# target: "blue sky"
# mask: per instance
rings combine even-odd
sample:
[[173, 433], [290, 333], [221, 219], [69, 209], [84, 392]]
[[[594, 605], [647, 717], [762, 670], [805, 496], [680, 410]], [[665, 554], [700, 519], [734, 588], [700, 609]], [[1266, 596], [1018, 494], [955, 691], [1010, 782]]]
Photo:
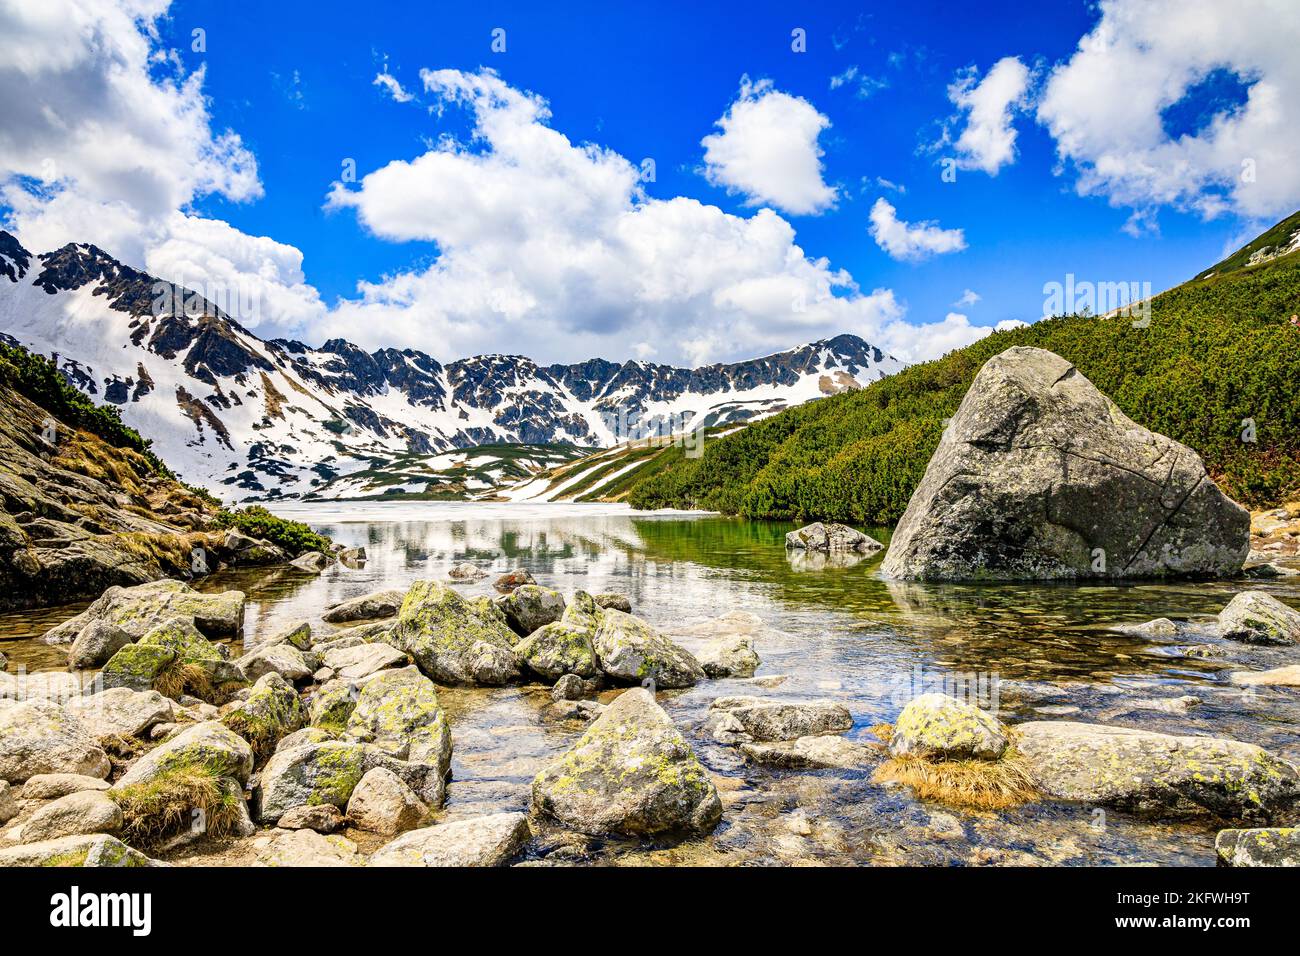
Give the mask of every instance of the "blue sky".
[[[980, 4], [664, 4], [613, 7], [608, 4], [240, 3], [134, 0], [136, 25], [152, 23], [150, 78], [175, 85], [197, 77], [206, 121], [158, 135], [157, 149], [182, 158], [196, 137], [236, 136], [257, 185], [229, 172], [240, 163], [216, 157], [220, 171], [199, 181], [171, 168], [157, 175], [184, 181], [156, 203], [193, 221], [224, 223], [220, 237], [269, 237], [276, 245], [263, 261], [209, 249], [237, 275], [276, 274], [253, 328], [263, 334], [297, 335], [313, 343], [340, 333], [370, 346], [412, 344], [452, 359], [459, 350], [530, 351], [543, 360], [639, 356], [673, 362], [736, 359], [830, 331], [854, 331], [922, 359], [1004, 320], [1033, 320], [1042, 313], [1044, 284], [1073, 273], [1082, 280], [1149, 282], [1156, 291], [1179, 283], [1298, 204], [1296, 184], [1268, 179], [1268, 196], [1242, 192], [1230, 178], [1243, 147], [1213, 126], [1242, 115], [1251, 84], [1282, 84], [1278, 41], [1265, 35], [1225, 41], [1226, 52], [1141, 51], [1148, 21], [1128, 3]], [[632, 204], [688, 198], [727, 213], [719, 228], [741, 227], [766, 208], [790, 227], [805, 258], [852, 279], [830, 293], [853, 308], [828, 307], [805, 321], [771, 317], [749, 298], [736, 316], [705, 314], [711, 302], [734, 299], [733, 275], [677, 293], [672, 269], [635, 293], [652, 303], [620, 312], [621, 279], [593, 293], [627, 258], [591, 266], [591, 273], [537, 260], [586, 254], [565, 243], [602, 230], [595, 197], [549, 249], [547, 231], [517, 237], [532, 275], [499, 277], [514, 227], [506, 216], [485, 239], [458, 221], [473, 211], [436, 196], [426, 209], [398, 210], [406, 193], [418, 208], [421, 194], [396, 174], [383, 184], [364, 177], [451, 143], [462, 158], [503, 150], [479, 126], [460, 77], [482, 77], [485, 67], [504, 88], [545, 102], [551, 115], [539, 122], [567, 138], [575, 151], [590, 143], [637, 166], [648, 156], [656, 173]], [[775, 93], [792, 118], [821, 117], [821, 130], [800, 134], [831, 201], [809, 211], [776, 195], [791, 177], [764, 172], [772, 190], [734, 184], [737, 172], [708, 166], [702, 141], [737, 102], [747, 77], [751, 103]], [[0, 119], [0, 178], [10, 174], [6, 219], [23, 239], [117, 238], [71, 197], [120, 208], [149, 205], [134, 188], [121, 200], [103, 169], [64, 173], [58, 184], [32, 173], [34, 159], [5, 161], [4, 121]], [[952, 92], [955, 83], [974, 90], [1005, 57], [1025, 72], [1024, 90], [1006, 114], [1015, 142], [992, 174], [954, 144], [973, 117]], [[157, 271], [211, 261], [193, 247], [218, 238], [174, 225], [132, 246], [160, 213], [132, 214], [114, 253]], [[899, 223], [961, 232], [961, 238], [907, 253], [872, 237], [872, 209], [883, 198]], [[1132, 32], [1133, 47], [1051, 83], [1106, 15]], [[776, 127], [731, 143], [738, 168], [764, 163], [788, 127], [772, 100]], [[480, 317], [481, 306], [453, 302], [473, 280], [508, 287], [507, 318]], [[1156, 106], [1163, 134], [1152, 138], [1150, 118], [1127, 115], [1140, 87], [1167, 86]], [[1173, 183], [1159, 171], [1184, 155], [1201, 155], [1212, 138], [1217, 157]], [[1170, 6], [1197, 29], [1213, 29], [1214, 4]], [[557, 194], [610, 165], [574, 170], [558, 155]], [[1282, 3], [1273, 9], [1273, 32], [1300, 34], [1295, 8]], [[495, 189], [494, 171], [461, 168], [474, 188]], [[354, 159], [359, 182], [336, 185], [344, 159]], [[570, 204], [553, 196], [538, 215], [564, 217]], [[421, 70], [458, 72], [431, 91]], [[374, 80], [381, 73], [401, 85], [406, 103]], [[358, 281], [383, 289], [361, 308]], [[552, 167], [542, 163], [524, 179], [531, 190]], [[1109, 82], [1116, 69], [1131, 70], [1133, 88]], [[806, 53], [791, 50], [794, 28], [806, 31]], [[61, 189], [69, 208], [57, 215], [48, 198]], [[505, 29], [505, 53], [490, 49], [496, 28]], [[510, 170], [499, 170], [503, 189], [521, 185]], [[954, 181], [944, 181], [945, 160], [959, 162]], [[192, 50], [195, 28], [203, 29], [205, 50]], [[1296, 153], [1294, 126], [1283, 159]], [[332, 188], [351, 195], [327, 204]], [[510, 201], [529, 205], [529, 188]]]

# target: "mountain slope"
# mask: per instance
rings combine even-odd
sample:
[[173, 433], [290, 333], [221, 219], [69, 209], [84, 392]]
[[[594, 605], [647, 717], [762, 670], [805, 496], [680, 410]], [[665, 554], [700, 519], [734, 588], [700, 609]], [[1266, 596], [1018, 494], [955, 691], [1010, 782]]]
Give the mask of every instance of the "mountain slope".
[[128, 268], [95, 246], [71, 244], [51, 253], [33, 255], [8, 234], [0, 231], [0, 332], [33, 351], [56, 356], [60, 370], [86, 394], [119, 407], [125, 422], [151, 438], [159, 455], [188, 479], [229, 498], [273, 498], [318, 492], [339, 478], [402, 458], [496, 443], [519, 443], [609, 447], [629, 439], [764, 417], [811, 399], [868, 384], [902, 368], [902, 363], [854, 336], [842, 335], [756, 360], [690, 369], [633, 361], [541, 366], [521, 356], [489, 355], [444, 364], [417, 350], [382, 349], [371, 354], [339, 338], [315, 348], [290, 340], [263, 341], [201, 295]]
[[[673, 448], [632, 488], [628, 500], [637, 507], [702, 507], [754, 517], [810, 517], [889, 525], [901, 516], [950, 418], [984, 360], [1014, 345], [1030, 345], [1052, 350], [1072, 362], [1136, 422], [1195, 448], [1224, 492], [1247, 505], [1273, 506], [1300, 487], [1300, 331], [1288, 322], [1300, 303], [1300, 252], [1285, 253], [1240, 269], [1254, 253], [1242, 251], [1215, 275], [1196, 279], [1153, 298], [1148, 327], [1135, 327], [1130, 319], [1071, 315], [996, 334], [935, 361], [911, 367], [863, 390], [792, 409], [706, 445], [703, 456], [692, 460]], [[1276, 245], [1295, 216], [1262, 236], [1255, 250]]]

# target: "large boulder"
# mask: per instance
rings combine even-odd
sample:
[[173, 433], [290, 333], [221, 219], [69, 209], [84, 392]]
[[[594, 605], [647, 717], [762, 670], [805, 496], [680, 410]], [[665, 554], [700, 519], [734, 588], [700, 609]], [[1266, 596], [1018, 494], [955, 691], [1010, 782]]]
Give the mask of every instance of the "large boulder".
[[346, 623], [391, 617], [397, 613], [401, 606], [406, 593], [399, 589], [389, 589], [371, 593], [347, 600], [328, 608], [322, 616], [323, 620], [330, 623]]
[[123, 825], [123, 815], [121, 809], [106, 793], [96, 790], [83, 790], [56, 799], [39, 808], [22, 827], [22, 840], [29, 843], [82, 834], [117, 833]]
[[896, 756], [914, 756], [932, 759], [958, 759], [969, 758], [995, 760], [1002, 757], [1010, 743], [1008, 730], [994, 717], [975, 706], [941, 693], [930, 693], [916, 697], [905, 706], [895, 723], [890, 741], [890, 752]]
[[1169, 817], [1208, 815], [1223, 819], [1266, 823], [1294, 812], [1300, 801], [1300, 776], [1295, 767], [1254, 745], [1220, 738], [1175, 736], [1121, 727], [1062, 721], [1027, 722], [1016, 726], [1016, 746], [1036, 787], [1047, 795], [1057, 799], [1101, 804]]
[[336, 677], [343, 680], [359, 680], [386, 669], [404, 666], [408, 661], [405, 653], [384, 643], [363, 643], [348, 647], [330, 647], [324, 654], [322, 659], [323, 665], [333, 671]]
[[496, 601], [510, 626], [519, 635], [525, 637], [544, 625], [559, 621], [566, 609], [566, 602], [561, 592], [534, 584], [524, 584], [516, 588]]
[[1281, 827], [1277, 828], [1235, 829], [1222, 830], [1217, 834], [1215, 842], [1216, 854], [1220, 865], [1235, 867], [1300, 867], [1300, 827]]
[[369, 866], [400, 867], [493, 867], [506, 865], [531, 837], [527, 817], [521, 813], [501, 813], [455, 821], [408, 832], [378, 850], [369, 861]]
[[673, 643], [643, 620], [613, 609], [604, 609], [600, 615], [600, 625], [592, 642], [602, 670], [609, 677], [625, 682], [640, 682], [652, 679], [657, 687], [666, 689], [690, 687], [707, 676], [694, 655]]
[[0, 850], [0, 867], [136, 867], [157, 865], [153, 860], [114, 837], [103, 834], [69, 836]]
[[677, 833], [709, 833], [721, 819], [722, 809], [717, 791], [692, 749], [648, 691], [633, 687], [615, 699], [570, 750], [536, 776], [532, 786], [533, 807], [574, 830], [595, 835], [610, 834], [646, 836]]
[[71, 716], [55, 703], [35, 700], [19, 702], [0, 701], [0, 780], [18, 784], [38, 774], [73, 773], [103, 778], [108, 776], [111, 766], [106, 754], [77, 719]]
[[485, 606], [469, 601], [446, 585], [436, 581], [416, 581], [407, 593], [392, 633], [392, 643], [410, 655], [425, 674], [441, 683], [498, 686], [518, 680], [521, 674], [520, 663], [513, 648], [518, 639], [503, 620]]
[[68, 700], [63, 706], [64, 711], [79, 721], [91, 736], [97, 739], [116, 737], [144, 737], [154, 726], [174, 720], [174, 703], [156, 691], [138, 691], [118, 686], [93, 695]]
[[880, 542], [861, 532], [842, 524], [815, 522], [785, 534], [785, 548], [790, 549], [823, 552], [874, 552], [880, 550], [883, 546]]
[[99, 620], [117, 627], [138, 639], [155, 627], [175, 617], [188, 618], [208, 637], [237, 637], [242, 629], [246, 597], [243, 592], [233, 590], [212, 594], [197, 592], [182, 581], [161, 580], [130, 587], [112, 586], [79, 615], [47, 631], [43, 639], [50, 644], [72, 643], [91, 622]]
[[310, 677], [314, 671], [301, 650], [289, 643], [265, 645], [235, 660], [234, 664], [248, 681], [256, 681], [268, 673], [276, 673], [290, 682], [303, 681]]
[[893, 536], [881, 572], [887, 577], [940, 580], [1125, 578], [1236, 574], [1249, 551], [1249, 514], [1215, 487], [1195, 451], [1134, 423], [1067, 361], [1046, 350], [1015, 346], [985, 362], [951, 420]]
[[1259, 591], [1246, 591], [1237, 594], [1221, 612], [1218, 617], [1220, 632], [1226, 638], [1254, 644], [1290, 645], [1300, 642], [1300, 613], [1269, 594]]
[[135, 784], [147, 783], [169, 773], [180, 771], [199, 771], [214, 777], [228, 777], [247, 784], [254, 764], [253, 751], [248, 743], [218, 721], [205, 721], [191, 726], [139, 758], [116, 783], [118, 790]]

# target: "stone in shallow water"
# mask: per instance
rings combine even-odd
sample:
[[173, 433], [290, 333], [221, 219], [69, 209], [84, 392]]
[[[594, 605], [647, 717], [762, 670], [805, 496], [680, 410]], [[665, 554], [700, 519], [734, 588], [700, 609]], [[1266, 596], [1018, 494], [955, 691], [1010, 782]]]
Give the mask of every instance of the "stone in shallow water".
[[993, 760], [1000, 758], [1009, 746], [1008, 731], [998, 720], [977, 707], [941, 693], [920, 695], [906, 705], [896, 721], [890, 741], [890, 752], [896, 756], [917, 756], [927, 758], [950, 759], [971, 758]]
[[79, 615], [47, 631], [42, 639], [48, 644], [72, 643], [87, 625], [97, 620], [116, 626], [138, 639], [155, 627], [177, 617], [191, 621], [206, 635], [213, 637], [237, 637], [242, 630], [245, 602], [245, 593], [233, 590], [217, 593], [199, 593], [183, 582], [172, 580], [162, 580], [130, 587], [111, 587]]
[[1017, 747], [1037, 788], [1055, 799], [1103, 804], [1171, 818], [1211, 815], [1220, 818], [1264, 823], [1291, 813], [1300, 802], [1300, 775], [1292, 765], [1252, 744], [1218, 738], [1176, 736], [1113, 726], [1062, 721], [1017, 724]]
[[526, 569], [517, 569], [499, 576], [494, 583], [494, 587], [499, 591], [508, 593], [518, 587], [537, 583], [532, 574]]
[[566, 602], [561, 592], [533, 584], [524, 584], [495, 601], [504, 613], [507, 621], [513, 630], [522, 637], [526, 637], [542, 626], [561, 620], [566, 607]]
[[853, 727], [852, 716], [845, 706], [832, 701], [791, 702], [748, 696], [728, 696], [715, 699], [710, 706], [710, 719], [715, 730], [729, 731], [737, 736], [733, 741], [719, 738], [722, 742], [794, 740], [800, 737], [843, 733]]
[[369, 866], [412, 867], [492, 867], [506, 865], [529, 840], [530, 832], [526, 816], [522, 813], [512, 812], [469, 818], [408, 832], [380, 849], [370, 859]]
[[717, 791], [685, 739], [646, 690], [634, 687], [615, 699], [570, 750], [536, 776], [531, 787], [534, 808], [576, 831], [597, 835], [611, 833], [638, 836], [673, 833], [708, 833], [720, 822], [722, 810]]
[[1235, 672], [1231, 674], [1231, 679], [1234, 683], [1245, 686], [1277, 686], [1300, 687], [1300, 665], [1290, 665], [1260, 672]]
[[478, 580], [488, 576], [488, 572], [470, 562], [461, 562], [454, 565], [448, 572], [448, 577], [453, 580], [460, 581], [469, 581]]
[[322, 616], [323, 620], [330, 623], [346, 623], [391, 617], [397, 613], [407, 592], [397, 589], [388, 589], [371, 593], [344, 601], [327, 609]]
[[1249, 643], [1289, 645], [1300, 641], [1300, 613], [1267, 593], [1256, 591], [1246, 591], [1236, 595], [1218, 616], [1222, 637]]
[[821, 552], [872, 552], [880, 550], [884, 545], [869, 536], [843, 524], [815, 522], [787, 534], [785, 538], [785, 548]]
[[639, 682], [649, 679], [654, 681], [657, 687], [667, 689], [689, 687], [706, 677], [705, 671], [693, 655], [673, 643], [648, 624], [636, 617], [613, 610], [604, 610], [593, 643], [601, 668], [606, 675], [623, 682]]
[[1221, 865], [1236, 867], [1300, 867], [1300, 827], [1275, 828], [1235, 829], [1222, 830], [1217, 834], [1215, 842], [1216, 854]]
[[518, 639], [501, 617], [488, 608], [471, 602], [444, 584], [434, 581], [416, 581], [407, 593], [392, 633], [392, 643], [411, 656], [425, 675], [442, 683], [498, 686], [517, 681], [521, 675], [520, 662], [513, 648]]
[[1249, 513], [1222, 494], [1209, 478], [1199, 457], [1189, 448], [1135, 424], [1066, 360], [1046, 350], [1015, 346], [985, 362], [947, 428], [893, 536], [881, 572], [888, 577], [935, 580], [1132, 578], [1183, 575], [1236, 575], [1249, 551]]
[[740, 746], [741, 752], [754, 763], [786, 769], [848, 769], [865, 767], [880, 760], [880, 750], [833, 735], [799, 737], [795, 740], [770, 743], [745, 743]]

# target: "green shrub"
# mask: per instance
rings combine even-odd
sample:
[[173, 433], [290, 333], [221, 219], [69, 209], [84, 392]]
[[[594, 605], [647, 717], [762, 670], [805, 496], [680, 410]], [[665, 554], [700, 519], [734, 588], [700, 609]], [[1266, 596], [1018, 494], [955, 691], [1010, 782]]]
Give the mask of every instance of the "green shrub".
[[[935, 361], [915, 365], [861, 389], [801, 405], [705, 445], [704, 455], [688, 460], [678, 448], [665, 451], [662, 464], [633, 485], [627, 500], [637, 508], [697, 507], [757, 518], [813, 518], [889, 525], [899, 520], [939, 441], [944, 420], [953, 416], [971, 381], [988, 358], [1017, 344], [1048, 349], [1071, 361], [1133, 420], [1195, 449], [1224, 492], [1246, 505], [1270, 508], [1300, 491], [1300, 333], [1287, 322], [1300, 301], [1300, 252], [1265, 264], [1190, 282], [1155, 297], [1149, 327], [1136, 329], [1129, 319], [1071, 315], [997, 333]], [[1254, 423], [1256, 442], [1242, 442], [1247, 418]]]
[[254, 505], [238, 510], [221, 509], [214, 524], [219, 528], [233, 528], [251, 537], [266, 540], [289, 553], [291, 558], [312, 551], [327, 553], [331, 545], [330, 539], [315, 532], [305, 523], [275, 516], [264, 507]]

